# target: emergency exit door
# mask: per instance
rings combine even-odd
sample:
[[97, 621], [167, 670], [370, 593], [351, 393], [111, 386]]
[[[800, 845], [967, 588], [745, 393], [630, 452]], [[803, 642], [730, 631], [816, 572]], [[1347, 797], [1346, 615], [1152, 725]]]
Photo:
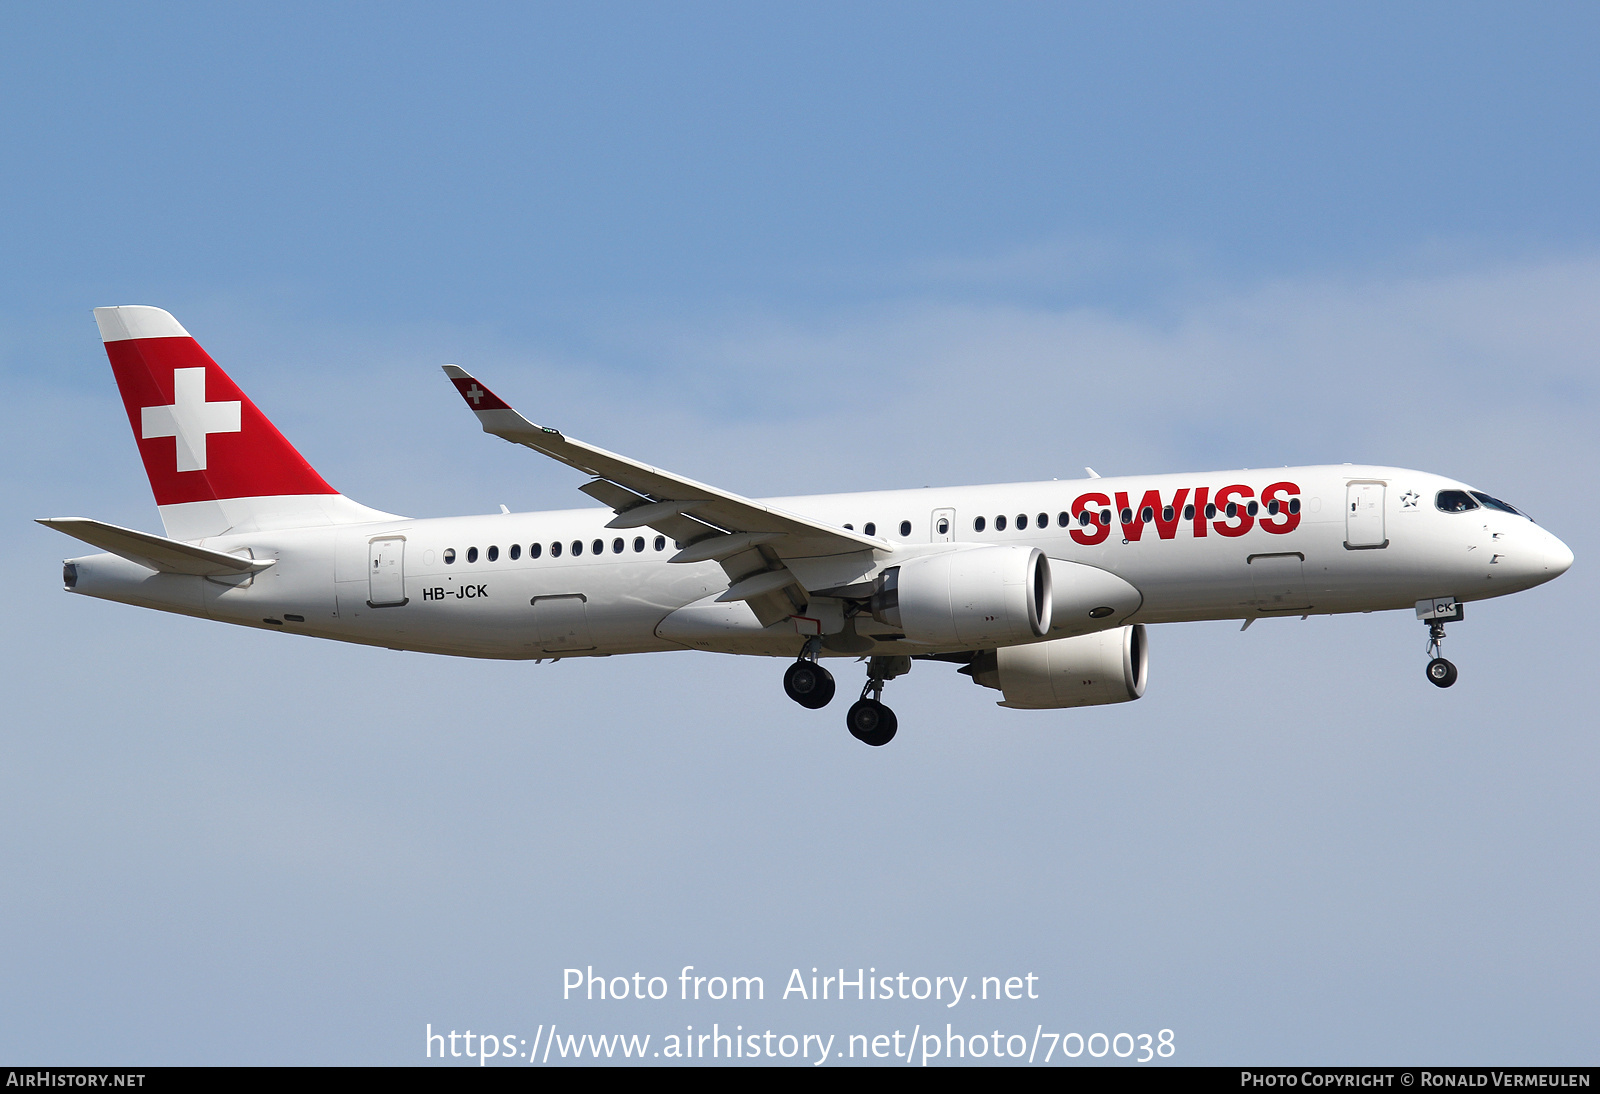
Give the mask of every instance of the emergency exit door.
[[401, 606], [407, 603], [404, 587], [403, 557], [405, 540], [400, 537], [371, 540], [369, 555], [369, 607]]
[[933, 511], [931, 515], [931, 542], [953, 542], [955, 537], [955, 510], [951, 508], [941, 508]]

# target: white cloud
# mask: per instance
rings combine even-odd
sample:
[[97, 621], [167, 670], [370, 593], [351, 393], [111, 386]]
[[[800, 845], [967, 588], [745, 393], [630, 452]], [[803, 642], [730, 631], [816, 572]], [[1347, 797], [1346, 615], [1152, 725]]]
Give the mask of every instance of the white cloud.
[[[1121, 314], [1103, 309], [914, 300], [827, 317], [718, 316], [673, 323], [636, 323], [618, 340], [629, 358], [654, 355], [664, 363], [618, 401], [608, 390], [602, 427], [615, 445], [629, 432], [616, 412], [677, 434], [669, 446], [651, 437], [654, 458], [689, 447], [695, 460], [720, 461], [718, 451], [739, 450], [740, 489], [759, 489], [752, 472], [785, 474], [773, 492], [804, 489], [802, 474], [821, 489], [923, 480], [980, 481], [1075, 475], [1084, 462], [1104, 472], [1162, 471], [1216, 465], [1321, 462], [1405, 462], [1465, 476], [1495, 471], [1592, 412], [1600, 369], [1600, 260], [1586, 258], [1482, 268], [1447, 274], [1277, 281], [1221, 295], [1213, 292], [1153, 313]], [[572, 429], [586, 428], [584, 407], [566, 411]]]

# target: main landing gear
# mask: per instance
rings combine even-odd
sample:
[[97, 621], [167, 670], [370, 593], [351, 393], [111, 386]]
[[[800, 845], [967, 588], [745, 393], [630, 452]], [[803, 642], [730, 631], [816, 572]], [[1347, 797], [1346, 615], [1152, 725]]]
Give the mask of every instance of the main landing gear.
[[869, 659], [868, 679], [859, 699], [848, 711], [846, 721], [852, 736], [866, 744], [877, 747], [890, 743], [897, 731], [897, 718], [893, 711], [881, 702], [882, 691], [888, 680], [908, 672], [911, 666], [910, 657], [874, 656]]
[[819, 709], [827, 705], [834, 698], [836, 687], [832, 674], [818, 663], [816, 658], [821, 646], [820, 638], [812, 637], [805, 644], [799, 658], [784, 674], [784, 690], [792, 700], [809, 709]]
[[[897, 731], [897, 719], [893, 711], [880, 701], [886, 681], [909, 672], [911, 665], [910, 657], [874, 656], [868, 660], [868, 678], [859, 699], [848, 711], [846, 720], [850, 733], [857, 739], [871, 746], [883, 746], [893, 739]], [[784, 690], [791, 699], [809, 709], [819, 709], [827, 705], [835, 695], [836, 687], [832, 674], [816, 661], [821, 645], [820, 638], [813, 637], [807, 641], [798, 658], [784, 673]]]
[[1427, 649], [1430, 659], [1425, 670], [1428, 680], [1436, 686], [1442, 688], [1448, 688], [1458, 680], [1458, 670], [1453, 663], [1441, 656], [1445, 630], [1443, 621], [1436, 619], [1429, 622], [1429, 639]]

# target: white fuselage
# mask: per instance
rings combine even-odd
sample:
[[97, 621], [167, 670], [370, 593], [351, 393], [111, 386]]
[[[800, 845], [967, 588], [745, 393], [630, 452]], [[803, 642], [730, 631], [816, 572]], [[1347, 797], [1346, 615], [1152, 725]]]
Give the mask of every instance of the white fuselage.
[[[1103, 625], [1407, 609], [1426, 598], [1484, 599], [1529, 588], [1563, 573], [1573, 556], [1558, 539], [1522, 516], [1485, 507], [1446, 513], [1434, 505], [1438, 491], [1467, 487], [1436, 475], [1394, 468], [1345, 465], [906, 490], [772, 499], [764, 504], [881, 537], [895, 549], [866, 553], [854, 581], [921, 553], [980, 543], [1037, 547], [1052, 559], [1113, 573], [1138, 592]], [[219, 578], [157, 573], [112, 554], [71, 560], [73, 592], [245, 625], [407, 650], [507, 659], [605, 655], [688, 648], [793, 657], [804, 640], [792, 619], [762, 628], [743, 604], [714, 604], [729, 580], [717, 562], [669, 564], [676, 547], [650, 528], [607, 530], [611, 510], [594, 509], [387, 521], [222, 535], [201, 541], [204, 547], [276, 562], [255, 576]], [[890, 636], [894, 629], [858, 615], [854, 624], [876, 653], [955, 653]], [[1229, 485], [1249, 488], [1231, 496], [1237, 515], [1204, 513]], [[1082, 523], [1085, 511], [1112, 513], [1110, 526]], [[1063, 618], [1046, 638], [1085, 629]], [[1278, 511], [1270, 514], [1264, 493], [1276, 483]], [[1057, 573], [1058, 598], [1073, 569]]]

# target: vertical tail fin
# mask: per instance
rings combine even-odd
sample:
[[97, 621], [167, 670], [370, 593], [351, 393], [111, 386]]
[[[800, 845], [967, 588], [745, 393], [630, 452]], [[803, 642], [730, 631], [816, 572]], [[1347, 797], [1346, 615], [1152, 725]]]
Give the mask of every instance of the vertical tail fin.
[[378, 520], [391, 516], [353, 502], [330, 487], [170, 313], [152, 306], [97, 307], [94, 313], [165, 528], [173, 539], [192, 540], [245, 531]]

